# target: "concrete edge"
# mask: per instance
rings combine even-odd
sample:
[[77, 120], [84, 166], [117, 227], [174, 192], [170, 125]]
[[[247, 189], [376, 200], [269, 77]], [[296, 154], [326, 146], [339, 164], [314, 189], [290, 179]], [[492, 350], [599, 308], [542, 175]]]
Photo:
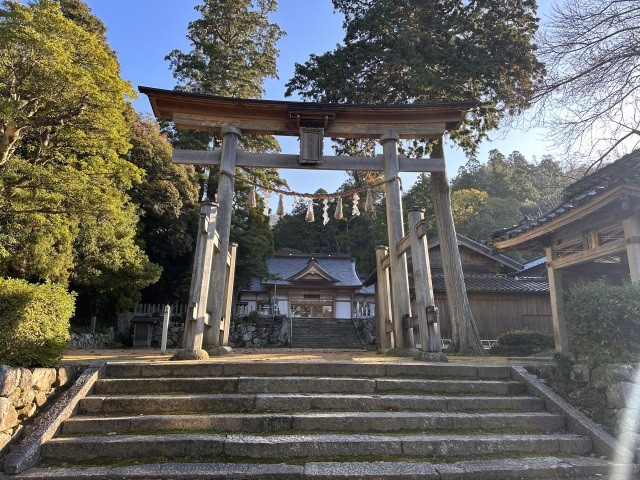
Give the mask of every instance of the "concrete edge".
[[5, 472], [9, 474], [17, 474], [36, 464], [40, 458], [41, 446], [56, 434], [62, 422], [69, 418], [76, 410], [79, 401], [89, 393], [104, 368], [104, 362], [97, 362], [91, 364], [68, 390], [64, 392], [45, 414], [39, 419], [34, 428], [5, 458], [4, 467]]
[[633, 461], [634, 455], [631, 451], [622, 446], [618, 441], [601, 427], [563, 399], [535, 376], [526, 371], [523, 366], [512, 366], [513, 378], [525, 382], [530, 393], [544, 400], [547, 408], [556, 413], [563, 415], [566, 421], [570, 432], [589, 437], [596, 453], [611, 460], [620, 455], [630, 459], [629, 463]]

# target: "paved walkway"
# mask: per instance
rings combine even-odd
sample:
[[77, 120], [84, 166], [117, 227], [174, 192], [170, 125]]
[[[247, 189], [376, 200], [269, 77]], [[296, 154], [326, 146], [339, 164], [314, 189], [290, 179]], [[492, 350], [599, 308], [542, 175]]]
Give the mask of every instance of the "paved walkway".
[[[374, 351], [352, 350], [297, 349], [279, 348], [277, 349], [234, 349], [230, 355], [219, 357], [212, 357], [211, 361], [230, 362], [244, 361], [251, 362], [279, 361], [283, 362], [328, 361], [351, 361], [359, 363], [394, 363], [411, 361], [411, 358], [388, 356]], [[63, 357], [63, 363], [80, 364], [88, 364], [95, 361], [140, 361], [144, 362], [165, 361], [169, 360], [176, 350], [168, 350], [165, 355], [161, 355], [158, 349], [99, 349], [95, 350], [68, 350]], [[521, 358], [488, 356], [478, 357], [456, 355], [450, 354], [448, 358], [450, 363], [494, 365], [537, 365], [550, 363], [551, 359], [547, 357], [527, 357]]]

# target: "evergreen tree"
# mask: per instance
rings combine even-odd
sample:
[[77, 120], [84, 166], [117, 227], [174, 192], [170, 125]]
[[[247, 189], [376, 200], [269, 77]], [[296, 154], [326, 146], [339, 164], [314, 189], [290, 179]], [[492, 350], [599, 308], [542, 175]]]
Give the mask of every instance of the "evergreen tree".
[[95, 305], [101, 302], [122, 310], [137, 298], [139, 289], [158, 279], [159, 267], [151, 263], [139, 245], [136, 237], [137, 213], [126, 192], [142, 179], [143, 172], [127, 160], [128, 138], [127, 99], [135, 95], [130, 84], [120, 78], [118, 61], [106, 42], [103, 25], [78, 1], [64, 2], [64, 6], [50, 0], [37, 0], [25, 6], [20, 2], [5, 0], [0, 11], [0, 274], [36, 281], [49, 280], [66, 284], [71, 282], [73, 288]]
[[[533, 85], [541, 76], [544, 67], [535, 58], [532, 39], [537, 27], [535, 0], [513, 2], [500, 0], [478, 1], [449, 0], [441, 1], [410, 0], [399, 2], [392, 0], [333, 0], [334, 6], [344, 14], [346, 34], [343, 45], [320, 56], [314, 55], [303, 65], [296, 65], [295, 76], [287, 83], [287, 94], [298, 91], [306, 98], [318, 101], [368, 103], [401, 103], [476, 99], [483, 102], [469, 114], [460, 130], [450, 135], [467, 152], [474, 153], [480, 141], [508, 114], [519, 112], [528, 106]], [[443, 261], [445, 270], [453, 320], [452, 350], [484, 354], [465, 293], [450, 206], [449, 185], [444, 171], [432, 174], [436, 220], [443, 247]], [[407, 152], [414, 155], [426, 154], [424, 142], [415, 141], [407, 146]], [[443, 157], [442, 143], [434, 143], [431, 150], [434, 156]]]
[[[277, 78], [276, 60], [279, 53], [276, 47], [277, 41], [285, 34], [277, 25], [269, 21], [268, 15], [276, 10], [277, 0], [206, 0], [196, 8], [201, 17], [188, 24], [188, 37], [192, 49], [186, 53], [176, 49], [166, 56], [177, 82], [176, 90], [240, 98], [261, 98], [264, 93], [263, 81], [267, 78]], [[265, 257], [273, 251], [273, 242], [270, 230], [264, 228], [268, 221], [259, 211], [250, 212], [240, 206], [248, 191], [247, 180], [267, 186], [285, 186], [276, 169], [237, 169], [236, 171], [235, 194], [235, 213], [232, 219], [231, 241], [239, 243], [238, 268], [236, 274], [236, 285], [248, 286], [252, 272], [247, 266], [257, 262], [255, 273], [266, 269]], [[191, 132], [173, 129], [169, 124], [165, 129], [174, 147], [205, 150], [218, 146], [218, 136], [209, 132]], [[262, 152], [279, 152], [279, 146], [274, 137], [243, 135], [240, 140], [240, 147], [247, 151]], [[217, 190], [217, 169], [212, 169], [208, 187], [209, 193]]]
[[130, 139], [132, 147], [128, 155], [129, 160], [145, 172], [145, 181], [134, 186], [130, 194], [140, 213], [139, 236], [150, 259], [163, 268], [162, 275], [157, 283], [145, 289], [143, 293], [143, 299], [153, 303], [158, 302], [170, 302], [186, 297], [189, 288], [192, 251], [195, 239], [192, 233], [197, 227], [198, 219], [198, 177], [193, 167], [171, 163], [172, 150], [168, 140], [161, 133], [155, 120], [135, 114], [130, 129]]

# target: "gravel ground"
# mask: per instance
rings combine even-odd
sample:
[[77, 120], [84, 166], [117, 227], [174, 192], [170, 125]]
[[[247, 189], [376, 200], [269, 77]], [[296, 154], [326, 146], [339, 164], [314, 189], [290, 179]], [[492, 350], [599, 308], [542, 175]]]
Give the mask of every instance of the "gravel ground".
[[[374, 363], [393, 363], [411, 361], [412, 358], [388, 356], [375, 351], [353, 350], [296, 349], [281, 348], [277, 349], [234, 349], [230, 355], [219, 357], [211, 357], [211, 360], [223, 362], [252, 361], [289, 361], [293, 362], [310, 361], [346, 361]], [[88, 364], [94, 361], [142, 361], [146, 362], [165, 361], [169, 360], [176, 350], [168, 350], [165, 355], [161, 355], [158, 349], [99, 349], [95, 350], [69, 350], [65, 352], [62, 363], [69, 364]], [[447, 356], [450, 363], [491, 365], [537, 365], [550, 363], [552, 359], [541, 357], [524, 357], [520, 358], [491, 356], [479, 357], [455, 355], [451, 354]]]

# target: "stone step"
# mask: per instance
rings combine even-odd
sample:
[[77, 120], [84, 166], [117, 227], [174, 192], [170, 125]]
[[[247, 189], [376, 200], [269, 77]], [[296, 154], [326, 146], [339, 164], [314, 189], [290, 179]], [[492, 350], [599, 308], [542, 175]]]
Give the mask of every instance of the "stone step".
[[149, 479], [174, 480], [211, 479], [222, 480], [235, 479], [258, 480], [263, 478], [326, 480], [333, 479], [370, 480], [374, 478], [381, 480], [494, 480], [514, 479], [547, 480], [558, 478], [571, 478], [583, 480], [601, 478], [606, 478], [612, 467], [611, 463], [601, 459], [570, 456], [557, 457], [547, 456], [527, 458], [461, 461], [452, 463], [436, 464], [426, 462], [388, 461], [366, 462], [309, 462], [301, 465], [246, 463], [159, 463], [142, 465], [56, 468], [36, 468], [11, 478], [18, 480], [54, 479], [75, 480], [93, 480], [110, 478], [138, 480]]
[[509, 366], [489, 366], [413, 363], [365, 363], [330, 361], [311, 363], [287, 362], [253, 362], [249, 363], [209, 361], [205, 362], [155, 362], [151, 363], [109, 362], [106, 367], [106, 377], [117, 378], [199, 377], [240, 376], [290, 376], [301, 375], [306, 376], [391, 377], [441, 378], [494, 379], [511, 379], [511, 371]]
[[198, 412], [212, 412], [223, 413], [256, 411], [283, 412], [298, 412], [312, 410], [383, 411], [499, 412], [506, 411], [520, 412], [527, 411], [541, 411], [544, 407], [544, 402], [539, 398], [528, 396], [462, 396], [406, 395], [390, 394], [386, 395], [346, 394], [230, 394], [172, 395], [149, 395], [145, 396], [131, 395], [106, 396], [94, 395], [82, 399], [79, 404], [79, 412], [83, 414], [152, 414]]
[[513, 381], [478, 380], [443, 380], [421, 379], [322, 377], [299, 377], [220, 377], [186, 378], [126, 379], [103, 379], [96, 382], [93, 393], [100, 395], [115, 394], [206, 393], [365, 393], [416, 392], [456, 394], [475, 394], [480, 393], [496, 395], [524, 394], [526, 390], [524, 383]]
[[75, 416], [62, 424], [62, 434], [66, 436], [100, 434], [118, 434], [147, 432], [192, 431], [261, 433], [266, 432], [326, 432], [373, 433], [394, 432], [476, 430], [486, 431], [507, 430], [523, 433], [540, 432], [548, 433], [561, 431], [564, 427], [564, 419], [559, 415], [542, 412], [518, 413], [485, 413], [479, 414], [427, 412], [330, 412], [318, 413], [280, 414], [275, 413], [255, 414], [146, 415], [142, 416], [92, 417]]
[[435, 458], [522, 453], [530, 453], [539, 455], [560, 454], [585, 455], [592, 449], [590, 439], [570, 434], [526, 435], [393, 435], [322, 434], [312, 435], [270, 435], [262, 436], [239, 434], [226, 435], [189, 433], [185, 434], [95, 436], [54, 438], [42, 446], [42, 456], [44, 460], [68, 462], [91, 462], [113, 459], [140, 459], [161, 457], [168, 460], [225, 458], [278, 459], [302, 458], [311, 459], [330, 459], [377, 456], [382, 457]]

